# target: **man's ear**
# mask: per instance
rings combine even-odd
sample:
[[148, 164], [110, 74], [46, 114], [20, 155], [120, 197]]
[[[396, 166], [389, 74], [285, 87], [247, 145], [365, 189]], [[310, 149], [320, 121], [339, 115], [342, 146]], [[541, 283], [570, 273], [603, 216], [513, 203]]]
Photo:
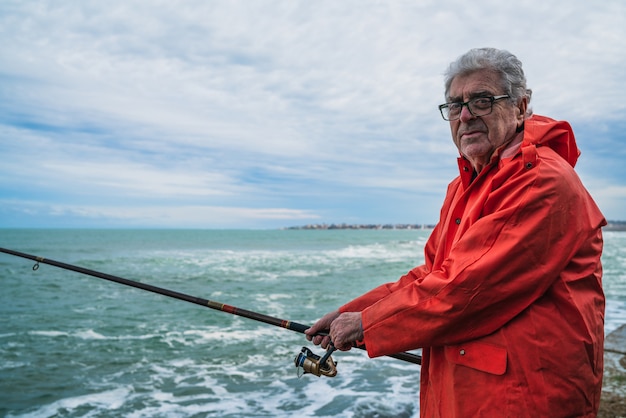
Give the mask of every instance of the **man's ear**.
[[518, 122], [518, 127], [522, 125], [523, 125], [525, 119], [528, 106], [528, 98], [524, 96], [525, 97], [522, 97], [518, 104], [517, 108], [518, 112], [517, 118]]

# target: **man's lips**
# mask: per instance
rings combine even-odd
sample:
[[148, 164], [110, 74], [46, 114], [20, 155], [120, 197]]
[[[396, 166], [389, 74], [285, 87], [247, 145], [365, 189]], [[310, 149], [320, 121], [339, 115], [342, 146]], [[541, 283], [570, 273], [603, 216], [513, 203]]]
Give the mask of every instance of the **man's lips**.
[[484, 131], [480, 130], [468, 130], [461, 133], [460, 134], [460, 138], [463, 139], [471, 139], [474, 137], [484, 134]]

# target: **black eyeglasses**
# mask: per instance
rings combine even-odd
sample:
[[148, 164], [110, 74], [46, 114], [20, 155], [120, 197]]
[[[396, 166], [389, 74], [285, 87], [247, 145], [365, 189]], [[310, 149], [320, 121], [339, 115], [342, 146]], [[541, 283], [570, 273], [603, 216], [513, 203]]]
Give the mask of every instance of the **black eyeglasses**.
[[509, 98], [509, 95], [497, 95], [499, 96], [484, 97], [480, 97], [464, 102], [455, 102], [439, 105], [439, 109], [444, 120], [449, 121], [453, 121], [460, 118], [463, 107], [467, 106], [468, 110], [474, 117], [485, 116], [491, 113], [493, 109], [493, 103], [498, 100]]

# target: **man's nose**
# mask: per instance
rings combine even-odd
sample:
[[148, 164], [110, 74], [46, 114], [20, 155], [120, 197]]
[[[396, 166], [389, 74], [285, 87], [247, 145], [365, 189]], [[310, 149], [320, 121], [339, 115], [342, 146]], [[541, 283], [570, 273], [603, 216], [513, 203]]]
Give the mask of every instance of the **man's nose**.
[[470, 111], [467, 105], [465, 105], [461, 110], [460, 118], [461, 122], [463, 122], [465, 123], [472, 119], [476, 118], [475, 117]]

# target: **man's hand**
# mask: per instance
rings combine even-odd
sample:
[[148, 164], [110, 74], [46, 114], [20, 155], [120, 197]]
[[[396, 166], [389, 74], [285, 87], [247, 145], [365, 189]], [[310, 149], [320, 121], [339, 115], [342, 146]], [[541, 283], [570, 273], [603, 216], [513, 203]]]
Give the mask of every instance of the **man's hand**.
[[330, 331], [330, 336], [334, 345], [338, 350], [347, 351], [356, 345], [357, 341], [363, 340], [363, 333], [361, 321], [361, 312], [346, 312], [337, 317], [331, 324]]
[[[315, 323], [312, 327], [305, 331], [306, 338], [311, 341], [316, 345], [320, 345], [326, 350], [331, 341], [337, 349], [344, 351], [350, 350], [354, 346], [356, 342], [363, 339], [363, 334], [361, 322], [361, 312], [351, 312], [341, 313], [337, 310], [327, 314]], [[321, 332], [330, 334], [326, 336], [319, 335]]]
[[310, 328], [305, 331], [306, 336], [307, 340], [312, 341], [316, 346], [321, 344], [322, 348], [326, 349], [330, 343], [331, 339], [328, 335], [324, 336], [316, 334], [324, 333], [328, 334], [332, 323], [341, 313], [337, 310], [331, 312], [327, 314], [319, 320]]

